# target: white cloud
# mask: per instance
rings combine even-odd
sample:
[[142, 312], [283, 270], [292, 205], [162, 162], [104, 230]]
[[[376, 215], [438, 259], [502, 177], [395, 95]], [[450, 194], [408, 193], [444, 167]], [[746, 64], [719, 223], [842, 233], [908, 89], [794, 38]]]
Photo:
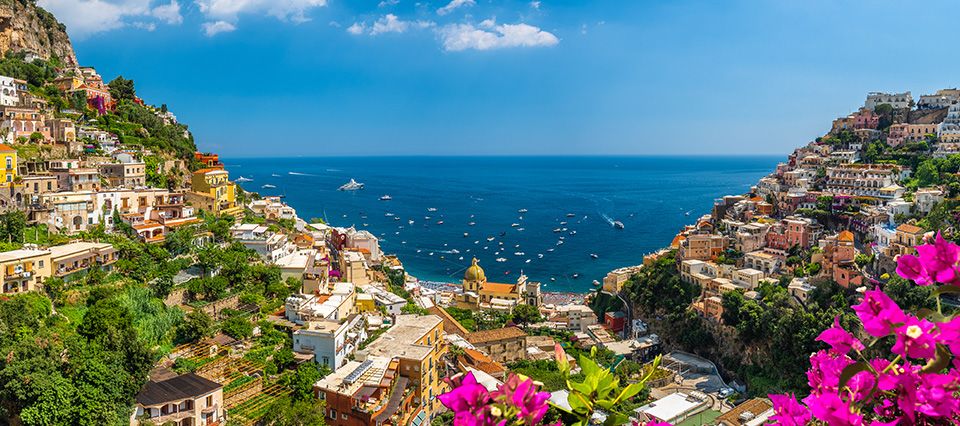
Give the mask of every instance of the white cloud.
[[395, 14], [388, 14], [375, 21], [370, 31], [370, 35], [376, 35], [384, 33], [403, 33], [409, 28], [409, 22], [400, 20]]
[[393, 6], [399, 4], [399, 0], [383, 0], [379, 2], [378, 7], [382, 8], [385, 7]]
[[299, 23], [308, 21], [307, 12], [314, 8], [326, 6], [328, 0], [194, 0], [200, 10], [208, 19], [218, 21], [236, 22], [241, 14], [265, 14], [281, 20]]
[[[516, 24], [503, 24], [497, 25], [491, 20], [485, 20], [479, 28], [471, 24], [453, 24], [442, 27], [438, 31], [444, 50], [451, 51], [461, 51], [470, 49], [483, 50], [517, 47], [536, 47], [553, 46], [559, 43], [559, 39], [553, 34], [537, 27], [522, 23]], [[484, 24], [488, 26], [485, 30]]]
[[403, 33], [410, 29], [423, 29], [435, 27], [436, 23], [429, 21], [405, 21], [393, 14], [387, 14], [376, 20], [369, 28], [365, 22], [356, 22], [346, 29], [347, 32], [354, 35], [367, 34], [374, 36], [386, 33]]
[[155, 30], [156, 28], [156, 24], [152, 22], [135, 22], [130, 25], [133, 27], [146, 30], [146, 31], [151, 32]]
[[534, 9], [539, 9], [541, 5], [541, 1], [534, 0], [536, 1], [530, 1], [530, 7]]
[[180, 12], [180, 6], [177, 0], [172, 0], [169, 4], [156, 6], [151, 12], [151, 15], [160, 20], [169, 24], [182, 24], [183, 18]]
[[127, 26], [149, 30], [157, 28], [154, 22], [143, 20], [152, 18], [168, 24], [178, 24], [182, 22], [179, 5], [176, 0], [102, 0], [41, 0], [37, 3], [42, 7], [50, 11], [62, 22], [66, 25], [71, 35], [78, 38], [83, 38], [93, 34], [118, 29]]
[[221, 33], [230, 32], [236, 30], [236, 26], [228, 22], [220, 20], [222, 21], [209, 22], [203, 23], [202, 27], [205, 33], [209, 37], [211, 37]]
[[442, 16], [450, 13], [456, 9], [460, 7], [472, 6], [475, 5], [475, 0], [451, 0], [446, 6], [442, 7], [437, 10], [437, 14]]
[[365, 30], [365, 25], [361, 23], [356, 23], [356, 22], [346, 29], [347, 32], [354, 35], [358, 35], [362, 34]]

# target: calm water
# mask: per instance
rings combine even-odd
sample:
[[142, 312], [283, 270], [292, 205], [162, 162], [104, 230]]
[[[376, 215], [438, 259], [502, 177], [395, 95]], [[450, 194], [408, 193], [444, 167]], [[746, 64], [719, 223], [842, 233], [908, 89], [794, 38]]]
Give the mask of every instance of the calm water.
[[[490, 281], [514, 283], [520, 272], [544, 283], [548, 291], [587, 291], [611, 269], [641, 263], [643, 255], [668, 244], [678, 230], [709, 210], [715, 197], [742, 193], [772, 170], [781, 157], [341, 157], [309, 158], [227, 159], [226, 164], [233, 180], [241, 176], [254, 179], [241, 184], [245, 189], [267, 195], [283, 195], [301, 218], [323, 217], [332, 225], [361, 227], [380, 237], [384, 252], [398, 254], [410, 273], [425, 280], [458, 282], [473, 256], [479, 259]], [[352, 178], [367, 185], [363, 191], [345, 192], [336, 189]], [[621, 220], [626, 229], [614, 229], [612, 220]], [[393, 197], [390, 201], [378, 200], [383, 194]]]

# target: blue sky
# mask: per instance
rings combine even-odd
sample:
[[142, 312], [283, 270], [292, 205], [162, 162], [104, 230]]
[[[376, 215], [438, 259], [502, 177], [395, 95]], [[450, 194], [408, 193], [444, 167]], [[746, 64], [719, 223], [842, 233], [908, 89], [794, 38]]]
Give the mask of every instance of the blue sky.
[[136, 81], [138, 92], [149, 104], [166, 103], [192, 130], [201, 148], [232, 156], [483, 154], [784, 154], [826, 131], [833, 117], [855, 110], [869, 91], [913, 91], [915, 97], [942, 87], [956, 87], [960, 57], [947, 49], [956, 32], [941, 19], [960, 13], [960, 3], [949, 1], [924, 2], [923, 7], [907, 1], [655, 1], [621, 0], [558, 1], [418, 0], [39, 0], [67, 24], [81, 64], [95, 66], [108, 81], [119, 74]]

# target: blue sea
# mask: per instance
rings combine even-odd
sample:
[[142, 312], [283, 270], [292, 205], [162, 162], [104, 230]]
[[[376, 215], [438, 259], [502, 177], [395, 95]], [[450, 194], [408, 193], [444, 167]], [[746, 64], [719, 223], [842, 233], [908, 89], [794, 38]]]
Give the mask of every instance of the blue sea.
[[[783, 160], [782, 156], [659, 157], [353, 157], [224, 159], [233, 180], [242, 176], [254, 180], [240, 184], [244, 189], [267, 195], [282, 195], [304, 220], [319, 217], [336, 226], [356, 226], [379, 236], [384, 252], [398, 254], [408, 272], [422, 280], [458, 282], [473, 256], [478, 258], [490, 281], [514, 283], [521, 271], [533, 280], [544, 282], [546, 291], [588, 292], [593, 280], [601, 280], [610, 269], [642, 263], [643, 255], [668, 245], [678, 230], [710, 211], [714, 199], [727, 194], [742, 194]], [[352, 178], [365, 184], [365, 189], [351, 192], [337, 190]], [[615, 229], [613, 221], [622, 221], [625, 229]], [[380, 201], [385, 194], [393, 200]]]

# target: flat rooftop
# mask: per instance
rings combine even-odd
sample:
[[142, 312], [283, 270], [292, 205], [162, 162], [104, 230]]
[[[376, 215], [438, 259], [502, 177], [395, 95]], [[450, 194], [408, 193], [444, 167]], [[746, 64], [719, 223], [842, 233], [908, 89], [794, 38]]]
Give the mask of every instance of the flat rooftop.
[[396, 320], [396, 324], [367, 347], [365, 351], [371, 356], [394, 357], [421, 360], [428, 356], [433, 350], [432, 346], [414, 344], [431, 330], [442, 323], [441, 317], [434, 315], [399, 315]]

